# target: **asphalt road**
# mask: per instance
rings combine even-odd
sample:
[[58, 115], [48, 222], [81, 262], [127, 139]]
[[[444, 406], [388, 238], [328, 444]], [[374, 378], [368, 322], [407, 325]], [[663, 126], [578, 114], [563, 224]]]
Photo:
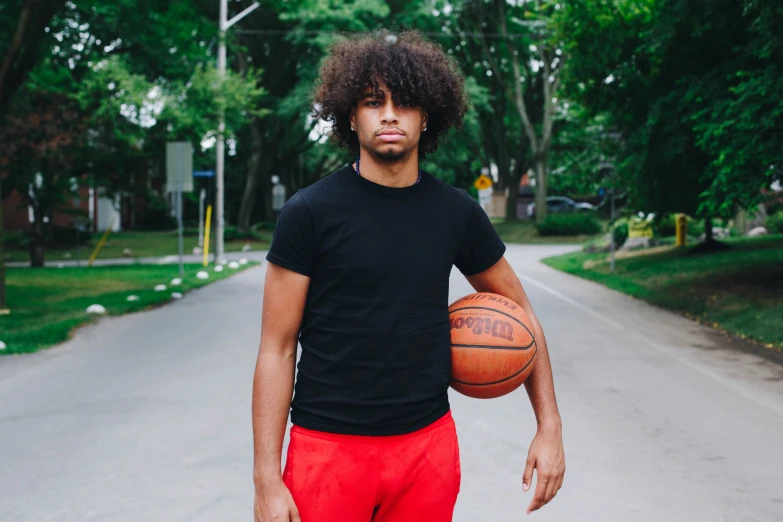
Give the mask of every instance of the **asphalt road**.
[[[73, 341], [34, 355], [0, 357], [0, 522], [74, 521], [217, 522], [252, 520], [252, 444], [250, 418], [250, 390], [259, 334], [264, 267], [256, 268], [192, 293], [159, 310], [104, 320], [80, 331]], [[567, 466], [566, 483], [555, 501], [531, 516], [529, 520], [568, 522], [654, 522], [783, 521], [783, 367], [732, 347], [708, 329], [601, 287], [548, 269], [536, 260], [569, 247], [529, 246], [509, 248], [508, 256], [526, 288], [544, 328], [552, 356], [557, 393], [564, 424]], [[524, 510], [532, 494], [521, 492], [521, 473], [536, 423], [523, 388], [505, 397], [483, 402], [451, 393], [461, 446], [463, 481], [454, 521], [525, 521]], [[453, 274], [452, 300], [472, 291], [462, 276]]]

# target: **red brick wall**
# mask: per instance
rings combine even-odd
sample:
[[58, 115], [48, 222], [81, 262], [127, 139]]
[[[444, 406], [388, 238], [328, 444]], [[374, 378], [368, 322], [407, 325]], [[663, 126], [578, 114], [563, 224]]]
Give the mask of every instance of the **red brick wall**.
[[[2, 208], [4, 229], [8, 231], [23, 230], [30, 229], [28, 209], [23, 202], [18, 192], [14, 190], [10, 194], [3, 202]], [[69, 203], [69, 207], [74, 208], [81, 208], [85, 213], [85, 217], [89, 216], [88, 212], [89, 208], [89, 188], [85, 187], [80, 187], [80, 198], [74, 206], [74, 197]], [[59, 212], [55, 212], [53, 216], [53, 226], [66, 227], [72, 225], [74, 218], [72, 215]]]

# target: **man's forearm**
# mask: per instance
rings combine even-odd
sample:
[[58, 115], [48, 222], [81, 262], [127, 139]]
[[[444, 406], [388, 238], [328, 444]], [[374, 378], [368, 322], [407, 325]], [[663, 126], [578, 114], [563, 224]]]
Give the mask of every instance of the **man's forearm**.
[[561, 429], [561, 421], [555, 397], [552, 369], [547, 346], [543, 330], [532, 310], [527, 310], [533, 323], [537, 350], [536, 361], [533, 369], [525, 384], [527, 392], [534, 410], [539, 429]]
[[254, 481], [257, 487], [271, 480], [279, 480], [281, 476], [281, 452], [293, 390], [296, 353], [295, 346], [291, 354], [261, 351], [258, 358], [253, 384], [252, 417], [254, 440]]

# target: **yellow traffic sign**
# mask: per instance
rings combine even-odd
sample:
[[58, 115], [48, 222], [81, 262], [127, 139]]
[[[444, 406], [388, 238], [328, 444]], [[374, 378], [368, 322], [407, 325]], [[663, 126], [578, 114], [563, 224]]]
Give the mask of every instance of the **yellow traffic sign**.
[[492, 187], [493, 183], [492, 179], [486, 175], [482, 174], [474, 182], [474, 187], [478, 190], [482, 190], [487, 189]]

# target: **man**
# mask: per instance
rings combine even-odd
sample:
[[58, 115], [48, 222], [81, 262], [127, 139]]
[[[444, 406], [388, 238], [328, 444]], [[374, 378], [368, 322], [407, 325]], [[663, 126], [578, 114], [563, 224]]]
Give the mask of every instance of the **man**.
[[[255, 514], [259, 522], [450, 522], [460, 485], [459, 449], [447, 395], [450, 370], [450, 337], [448, 311], [449, 274], [455, 265], [477, 291], [500, 293], [522, 305], [533, 321], [539, 350], [535, 369], [525, 384], [539, 424], [523, 475], [523, 490], [531, 488], [533, 468], [539, 477], [528, 514], [550, 501], [561, 487], [565, 470], [560, 419], [555, 400], [551, 368], [544, 336], [520, 282], [503, 256], [505, 248], [481, 207], [462, 190], [454, 189], [419, 169], [420, 158], [436, 149], [438, 140], [452, 127], [460, 127], [467, 107], [463, 79], [453, 62], [437, 47], [412, 31], [395, 36], [385, 33], [336, 43], [322, 66], [314, 100], [318, 117], [333, 122], [333, 135], [342, 146], [359, 153], [355, 161], [291, 197], [281, 214], [269, 253], [263, 305], [263, 325], [253, 391]], [[281, 476], [281, 452], [290, 405], [292, 425], [285, 469]], [[292, 403], [297, 341], [303, 346]]]

